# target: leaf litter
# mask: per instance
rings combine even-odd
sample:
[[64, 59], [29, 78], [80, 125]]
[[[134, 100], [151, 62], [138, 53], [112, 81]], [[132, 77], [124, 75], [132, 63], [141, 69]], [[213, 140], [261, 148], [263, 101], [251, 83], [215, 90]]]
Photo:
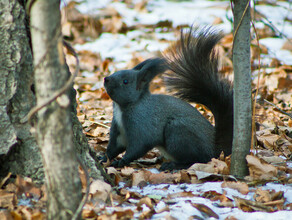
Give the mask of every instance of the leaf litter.
[[[256, 127], [256, 146], [247, 157], [249, 175], [245, 179], [239, 180], [229, 175], [230, 156], [223, 155], [205, 164], [195, 164], [188, 169], [175, 172], [159, 172], [158, 168], [164, 160], [156, 149], [149, 152], [144, 157], [121, 169], [106, 167], [106, 171], [114, 181], [115, 187], [103, 181], [90, 179], [90, 184], [88, 200], [82, 211], [82, 219], [267, 219], [290, 219], [292, 204], [292, 164], [291, 160], [292, 142], [292, 96], [292, 59], [291, 48], [292, 30], [291, 3], [284, 1], [271, 2], [261, 1], [256, 4], [252, 3], [253, 19], [260, 40], [258, 49], [256, 40], [252, 40], [251, 46], [253, 83], [255, 89], [260, 75], [255, 117]], [[232, 14], [229, 1], [215, 1], [201, 0], [197, 1], [135, 0], [121, 1], [111, 0], [89, 1], [70, 1], [62, 7], [62, 30], [66, 39], [73, 44], [79, 55], [81, 62], [81, 72], [76, 78], [74, 87], [77, 91], [78, 117], [89, 140], [90, 147], [99, 155], [104, 155], [109, 138], [109, 129], [112, 117], [112, 108], [111, 101], [103, 87], [103, 77], [119, 69], [130, 68], [147, 58], [161, 54], [174, 41], [179, 37], [180, 29], [192, 24], [203, 25], [213, 25], [224, 32], [225, 36], [217, 47], [221, 58], [220, 72], [231, 79], [233, 70], [231, 58], [232, 42]], [[0, 219], [46, 219], [46, 192], [44, 186], [36, 186], [29, 178], [13, 177], [9, 175], [1, 182], [0, 197]], [[150, 86], [153, 93], [166, 93], [162, 78], [156, 77]], [[200, 112], [212, 122], [215, 122], [212, 115], [204, 106], [196, 105]], [[86, 190], [86, 179], [84, 171], [80, 167], [79, 171], [84, 194]], [[67, 63], [72, 70], [75, 66], [74, 60], [67, 55]], [[261, 68], [258, 70], [259, 56], [261, 60]]]

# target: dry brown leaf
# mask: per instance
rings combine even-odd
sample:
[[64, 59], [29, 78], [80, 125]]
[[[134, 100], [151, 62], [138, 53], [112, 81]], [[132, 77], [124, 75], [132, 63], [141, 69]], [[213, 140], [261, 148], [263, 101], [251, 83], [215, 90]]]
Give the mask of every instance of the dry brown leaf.
[[259, 157], [268, 163], [281, 163], [285, 161], [283, 158], [276, 156], [259, 156]]
[[121, 169], [121, 175], [126, 176], [128, 177], [132, 175], [135, 171], [132, 167], [125, 167]]
[[109, 216], [110, 215], [102, 214], [104, 215], [99, 215], [97, 218], [97, 220], [116, 220], [117, 219], [117, 215], [113, 215]]
[[151, 219], [152, 216], [156, 213], [154, 209], [152, 209], [142, 212], [140, 216], [139, 215], [139, 219]]
[[134, 213], [131, 209], [127, 209], [125, 210], [120, 210], [114, 211], [112, 215], [115, 216], [116, 214], [117, 219], [132, 219], [134, 215]]
[[14, 206], [14, 201], [16, 198], [15, 199], [15, 194], [11, 192], [7, 192], [6, 190], [1, 190], [0, 188], [0, 208], [9, 208], [7, 209], [13, 210]]
[[148, 0], [140, 0], [142, 1], [137, 1], [135, 5], [134, 4], [134, 9], [140, 12], [146, 13], [147, 11], [148, 13], [147, 8]]
[[132, 186], [137, 186], [142, 182], [147, 182], [145, 181], [149, 178], [145, 175], [149, 175], [149, 173], [146, 174], [144, 171], [145, 170], [139, 170], [141, 171], [134, 172], [132, 178]]
[[11, 211], [5, 210], [0, 210], [0, 219], [3, 220], [13, 220], [13, 218], [10, 212]]
[[268, 134], [264, 134], [257, 137], [257, 138], [260, 144], [261, 142], [262, 144], [266, 149], [271, 149], [273, 150], [277, 149], [277, 143], [276, 145], [277, 140], [281, 137], [280, 136], [276, 134], [271, 134], [272, 133]]
[[[126, 26], [122, 19], [122, 17], [118, 14], [116, 15], [115, 15], [110, 18], [104, 18], [100, 19], [101, 25], [102, 23], [103, 32], [118, 33], [122, 31], [122, 29], [126, 28]], [[114, 8], [113, 10], [115, 10]]]
[[211, 209], [207, 206], [203, 204], [194, 203], [190, 204], [201, 212], [200, 213], [205, 217], [203, 218], [212, 218], [219, 219], [219, 216]]
[[237, 218], [231, 215], [231, 216], [226, 217], [224, 220], [239, 220]]
[[231, 48], [233, 43], [233, 34], [231, 33], [229, 34], [224, 36], [220, 42], [220, 44], [226, 48]]
[[263, 203], [266, 203], [277, 200], [282, 200], [283, 198], [284, 193], [281, 191], [276, 192], [275, 190], [262, 190], [262, 188], [257, 188], [255, 192], [254, 197], [255, 201]]
[[185, 170], [181, 170], [180, 173], [180, 177], [178, 178], [178, 182], [181, 183], [191, 183], [191, 178], [187, 171]]
[[251, 155], [247, 155], [246, 158], [248, 165], [250, 175], [252, 178], [261, 179], [270, 179], [277, 176], [277, 168], [274, 166], [269, 164], [257, 157]]
[[243, 182], [236, 182], [226, 181], [221, 184], [222, 189], [223, 188], [229, 188], [234, 189], [243, 194], [243, 195], [247, 195], [249, 192], [249, 188], [247, 184]]
[[141, 198], [137, 205], [137, 208], [140, 212], [142, 209], [141, 207], [144, 203], [148, 208], [153, 209], [154, 207], [152, 203], [152, 200], [148, 197], [144, 197], [142, 198]]
[[20, 214], [18, 210], [14, 210], [16, 211], [11, 211], [11, 214], [13, 218], [13, 220], [23, 220], [23, 218], [21, 214]]
[[141, 184], [145, 185], [145, 184], [149, 183], [151, 184], [170, 183], [174, 183], [178, 182], [178, 181], [181, 176], [179, 173], [167, 173], [163, 172], [156, 174], [157, 173], [153, 173], [147, 170], [139, 170], [141, 171], [134, 172], [133, 175], [132, 182], [132, 186], [137, 186]]
[[92, 210], [83, 209], [82, 212], [82, 219], [89, 218], [93, 218], [97, 217], [96, 213]]
[[275, 209], [269, 206], [267, 206], [259, 202], [253, 201], [248, 200], [234, 196], [234, 197], [237, 207], [243, 211], [248, 212], [258, 211], [271, 212], [276, 211]]
[[18, 196], [24, 194], [27, 196], [25, 197], [33, 197], [39, 199], [43, 194], [42, 190], [39, 188], [35, 186], [35, 185], [30, 178], [23, 179], [22, 177], [18, 176], [17, 176], [15, 184], [17, 186], [16, 193]]
[[166, 220], [176, 220], [178, 219], [174, 217], [169, 213], [163, 218]]
[[215, 191], [207, 191], [203, 193], [202, 196], [203, 197], [211, 200], [212, 201], [218, 201], [218, 199], [221, 203], [232, 202], [232, 200], [227, 197], [226, 197], [225, 193], [226, 194], [225, 190], [223, 194], [222, 194]]
[[[92, 72], [98, 69], [102, 66], [102, 61], [100, 55], [88, 50], [81, 50], [83, 51], [78, 51], [78, 54], [80, 58], [80, 69], [84, 71], [85, 70], [91, 72]], [[95, 83], [94, 82], [94, 81], [90, 83], [91, 84]], [[97, 76], [96, 79], [98, 79]]]
[[172, 199], [184, 197], [197, 197], [197, 195], [196, 195], [189, 191], [190, 192], [180, 192], [176, 193], [168, 194], [167, 199]]
[[212, 23], [213, 25], [217, 25], [223, 23], [223, 22], [222, 18], [218, 17], [215, 17]]
[[20, 214], [21, 212], [25, 220], [26, 219], [32, 219], [32, 209], [27, 207], [22, 207], [20, 210]]
[[86, 175], [84, 171], [81, 167], [80, 165], [79, 167], [79, 171], [78, 169], [79, 173], [79, 176], [81, 181], [82, 187], [82, 189], [86, 189], [87, 185], [87, 181], [90, 181], [86, 179]]
[[196, 175], [196, 171], [200, 171], [210, 173], [215, 173], [215, 169], [214, 169], [213, 165], [210, 164], [196, 163], [191, 166], [191, 167], [187, 169], [187, 172], [191, 175]]
[[229, 169], [226, 163], [223, 161], [216, 159], [212, 158], [211, 162], [209, 162], [212, 166], [213, 164], [214, 170], [215, 168], [215, 173], [218, 174], [228, 175], [229, 173]]
[[105, 182], [100, 180], [94, 180], [91, 184], [90, 186], [89, 193], [91, 196], [91, 198], [98, 199], [98, 200], [102, 200], [104, 202], [106, 201], [109, 195], [111, 190], [111, 186]]
[[223, 161], [216, 159], [212, 158], [212, 159], [208, 164], [198, 163], [193, 164], [190, 168], [188, 168], [187, 172], [191, 175], [196, 175], [196, 171], [200, 171], [205, 172], [217, 174], [229, 174], [229, 169], [226, 163]]

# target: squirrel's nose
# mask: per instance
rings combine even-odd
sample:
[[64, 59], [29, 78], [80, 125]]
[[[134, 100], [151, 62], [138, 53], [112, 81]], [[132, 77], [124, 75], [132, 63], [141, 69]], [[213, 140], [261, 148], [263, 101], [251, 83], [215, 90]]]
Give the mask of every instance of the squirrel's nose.
[[104, 79], [104, 83], [108, 83], [109, 81], [109, 77], [105, 77]]

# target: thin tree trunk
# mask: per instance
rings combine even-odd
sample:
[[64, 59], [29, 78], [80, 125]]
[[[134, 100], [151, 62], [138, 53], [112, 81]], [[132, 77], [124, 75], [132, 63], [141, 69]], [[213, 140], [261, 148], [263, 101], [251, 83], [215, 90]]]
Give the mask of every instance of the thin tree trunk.
[[238, 177], [242, 177], [248, 174], [246, 160], [246, 156], [250, 150], [252, 128], [251, 127], [252, 118], [251, 95], [251, 76], [250, 53], [250, 11], [249, 0], [234, 0], [234, 36], [233, 55], [234, 77], [234, 129], [232, 153], [231, 164], [231, 174]]
[[[82, 198], [81, 189], [81, 183], [78, 174], [78, 164], [76, 154], [73, 145], [73, 141], [72, 122], [70, 116], [70, 107], [68, 93], [63, 95], [55, 101], [38, 111], [37, 136], [38, 145], [40, 146], [45, 172], [48, 197], [48, 219], [71, 219], [79, 204]], [[43, 103], [54, 94], [54, 92], [63, 87], [68, 78], [68, 74], [64, 57], [61, 31], [60, 24], [60, 0], [39, 0], [34, 2], [31, 8], [30, 20], [35, 70], [35, 80], [37, 103], [38, 105]]]

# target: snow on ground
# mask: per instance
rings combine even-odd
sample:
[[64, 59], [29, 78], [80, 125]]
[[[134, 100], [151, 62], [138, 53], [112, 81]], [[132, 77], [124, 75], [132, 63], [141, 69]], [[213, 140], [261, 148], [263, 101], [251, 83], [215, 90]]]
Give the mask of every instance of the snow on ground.
[[[202, 0], [178, 1], [156, 0], [150, 0], [147, 6], [147, 12], [141, 12], [126, 7], [126, 4], [119, 2], [113, 2], [110, 0], [104, 0], [96, 2], [95, 0], [82, 1], [82, 3], [76, 7], [83, 13], [96, 14], [105, 7], [112, 7], [120, 13], [127, 26], [139, 24], [157, 24], [158, 22], [167, 20], [172, 22], [174, 27], [181, 25], [212, 25], [216, 17], [219, 18], [224, 22], [214, 26], [225, 33], [230, 33], [232, 29], [232, 25], [230, 21], [232, 18], [232, 13], [230, 9], [230, 1], [214, 1]], [[95, 52], [99, 52], [103, 58], [112, 58], [118, 63], [117, 68], [124, 68], [135, 52], [142, 51], [152, 52], [155, 51], [162, 51], [169, 45], [166, 43], [159, 43], [154, 40], [150, 40], [147, 36], [147, 30], [137, 30], [122, 34], [103, 33], [99, 38], [91, 42], [81, 45], [75, 45], [76, 50], [91, 50]], [[278, 6], [256, 5], [256, 9], [268, 18], [256, 23], [256, 27], [263, 27], [264, 24], [271, 26], [276, 31], [278, 36], [271, 38], [260, 39], [260, 43], [266, 46], [271, 53], [269, 55], [281, 60], [284, 64], [292, 65], [292, 56], [291, 51], [281, 49], [287, 38], [292, 38], [292, 23], [287, 20], [292, 20], [291, 3], [287, 2], [279, 2]], [[156, 36], [151, 39], [160, 39], [162, 38], [170, 40], [176, 39], [173, 33], [159, 33], [159, 28], [152, 34]]]
[[[240, 220], [252, 219], [253, 220], [257, 219], [274, 220], [286, 220], [291, 219], [292, 213], [291, 211], [278, 211], [273, 213], [259, 212], [254, 212], [250, 213], [241, 211], [237, 208], [221, 208], [214, 205], [214, 202], [204, 198], [198, 197], [180, 197], [173, 200], [176, 202], [174, 205], [169, 205], [170, 211], [170, 215], [178, 219], [187, 219], [191, 216], [196, 215], [205, 218], [197, 209], [190, 205], [190, 201], [193, 203], [200, 203], [205, 205], [212, 209], [219, 217], [219, 219], [224, 219], [229, 216], [233, 216]], [[253, 196], [254, 192], [250, 192], [246, 196], [233, 189], [221, 187], [222, 182], [208, 182], [200, 184], [189, 184], [173, 185], [169, 184], [151, 185], [146, 186], [141, 189], [139, 187], [135, 187], [129, 188], [130, 191], [134, 191], [146, 196], [160, 196], [165, 197], [170, 194], [181, 192], [193, 192], [193, 194], [200, 194], [212, 190], [222, 194], [225, 190], [227, 198], [233, 199], [233, 195], [234, 196], [250, 200], [253, 200]], [[283, 191], [286, 199], [286, 203], [292, 203], [292, 185], [285, 185], [269, 183], [262, 187], [263, 190], [268, 190]], [[153, 216], [152, 219], [160, 219], [165, 217], [166, 213], [161, 213]], [[159, 202], [156, 208], [158, 210], [167, 205], [163, 202]], [[169, 189], [166, 190], [161, 190], [166, 187]], [[250, 187], [250, 191], [253, 189]]]

